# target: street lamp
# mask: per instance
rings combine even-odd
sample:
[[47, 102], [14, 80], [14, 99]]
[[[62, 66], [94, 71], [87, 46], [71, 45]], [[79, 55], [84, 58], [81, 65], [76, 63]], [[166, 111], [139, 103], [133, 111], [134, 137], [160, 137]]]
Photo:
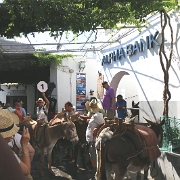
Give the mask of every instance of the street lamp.
[[80, 61], [79, 64], [79, 72], [82, 70], [83, 71], [85, 67], [85, 61]]

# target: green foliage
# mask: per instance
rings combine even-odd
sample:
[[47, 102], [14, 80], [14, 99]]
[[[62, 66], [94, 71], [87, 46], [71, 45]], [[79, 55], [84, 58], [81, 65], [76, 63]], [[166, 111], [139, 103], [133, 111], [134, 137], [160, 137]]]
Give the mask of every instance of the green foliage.
[[13, 83], [15, 82], [25, 84], [33, 84], [43, 80], [43, 81], [47, 82], [49, 81], [50, 73], [50, 67], [48, 66], [44, 67], [31, 67], [20, 69], [12, 69], [8, 71], [0, 71], [0, 82], [3, 83]]
[[71, 57], [73, 57], [73, 55], [69, 54], [60, 54], [62, 55], [56, 54], [55, 55], [51, 54], [37, 53], [36, 53], [35, 52], [34, 57], [32, 61], [32, 65], [37, 67], [41, 67], [50, 66], [51, 62], [55, 62], [55, 63], [58, 67], [61, 64], [62, 60], [63, 59]]
[[32, 65], [24, 68], [21, 68], [11, 69], [7, 71], [0, 71], [0, 82], [3, 83], [12, 83], [14, 82], [26, 84], [32, 84], [40, 81], [43, 80], [47, 82], [48, 82], [50, 75], [50, 66], [51, 62], [55, 62], [56, 65], [59, 66], [64, 58], [74, 57], [70, 54], [65, 54], [59, 55], [47, 54], [37, 53], [32, 56], [31, 64]]
[[117, 23], [126, 24], [133, 24], [138, 26], [145, 22], [145, 18], [152, 12], [156, 12], [163, 9], [168, 10], [172, 9], [179, 4], [177, 0], [127, 0], [83, 0], [5, 0], [3, 4], [0, 5], [0, 24], [1, 22], [0, 31], [0, 35], [8, 37], [19, 36], [22, 32], [25, 36], [29, 33], [38, 32], [51, 31], [50, 35], [56, 37], [61, 35], [65, 31], [72, 31], [76, 33], [93, 30], [100, 26], [106, 29], [111, 29], [115, 27]]

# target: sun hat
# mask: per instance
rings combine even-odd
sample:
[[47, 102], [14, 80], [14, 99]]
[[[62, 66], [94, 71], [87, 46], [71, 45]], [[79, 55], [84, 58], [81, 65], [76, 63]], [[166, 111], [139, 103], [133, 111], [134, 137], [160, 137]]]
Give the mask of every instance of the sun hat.
[[7, 109], [3, 109], [1, 110], [0, 111], [0, 133], [3, 137], [4, 138], [10, 137], [14, 135], [18, 132], [19, 128], [16, 125], [16, 123], [19, 123], [19, 119], [18, 116], [13, 113], [9, 112]]
[[89, 93], [95, 92], [94, 91], [94, 90], [90, 89]]
[[91, 102], [89, 102], [87, 101], [85, 105], [87, 110], [91, 112], [92, 113], [96, 113], [100, 111], [100, 107], [98, 102], [94, 99], [92, 99]]
[[43, 99], [42, 98], [38, 98], [39, 99], [35, 102], [37, 103], [39, 102], [43, 102], [43, 105], [45, 103]]

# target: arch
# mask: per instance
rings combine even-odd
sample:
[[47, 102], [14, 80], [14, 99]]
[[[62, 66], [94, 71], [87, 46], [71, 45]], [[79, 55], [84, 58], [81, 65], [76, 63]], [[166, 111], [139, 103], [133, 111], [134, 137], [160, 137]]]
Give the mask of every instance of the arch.
[[116, 90], [117, 92], [118, 85], [120, 81], [124, 75], [131, 75], [127, 72], [125, 71], [121, 71], [119, 72], [113, 77], [111, 82], [110, 85], [114, 90], [115, 96], [116, 94]]

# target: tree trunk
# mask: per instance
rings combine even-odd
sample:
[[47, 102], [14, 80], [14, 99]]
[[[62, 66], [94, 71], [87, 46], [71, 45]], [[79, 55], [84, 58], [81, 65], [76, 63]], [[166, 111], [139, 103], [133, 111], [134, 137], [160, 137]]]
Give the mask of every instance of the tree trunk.
[[[171, 65], [172, 54], [173, 50], [173, 30], [171, 25], [170, 18], [166, 11], [164, 9], [160, 11], [161, 15], [161, 26], [162, 42], [160, 46], [160, 49], [159, 54], [161, 66], [164, 74], [164, 84], [163, 99], [164, 103], [163, 116], [169, 117], [168, 116], [168, 107], [169, 101], [171, 98], [171, 94], [169, 90], [169, 69]], [[168, 56], [165, 52], [165, 44], [164, 46], [165, 39], [164, 35], [165, 29], [167, 25], [167, 23], [170, 29], [171, 35], [170, 33], [171, 38], [170, 49], [169, 58]], [[163, 21], [164, 18], [164, 23]]]

